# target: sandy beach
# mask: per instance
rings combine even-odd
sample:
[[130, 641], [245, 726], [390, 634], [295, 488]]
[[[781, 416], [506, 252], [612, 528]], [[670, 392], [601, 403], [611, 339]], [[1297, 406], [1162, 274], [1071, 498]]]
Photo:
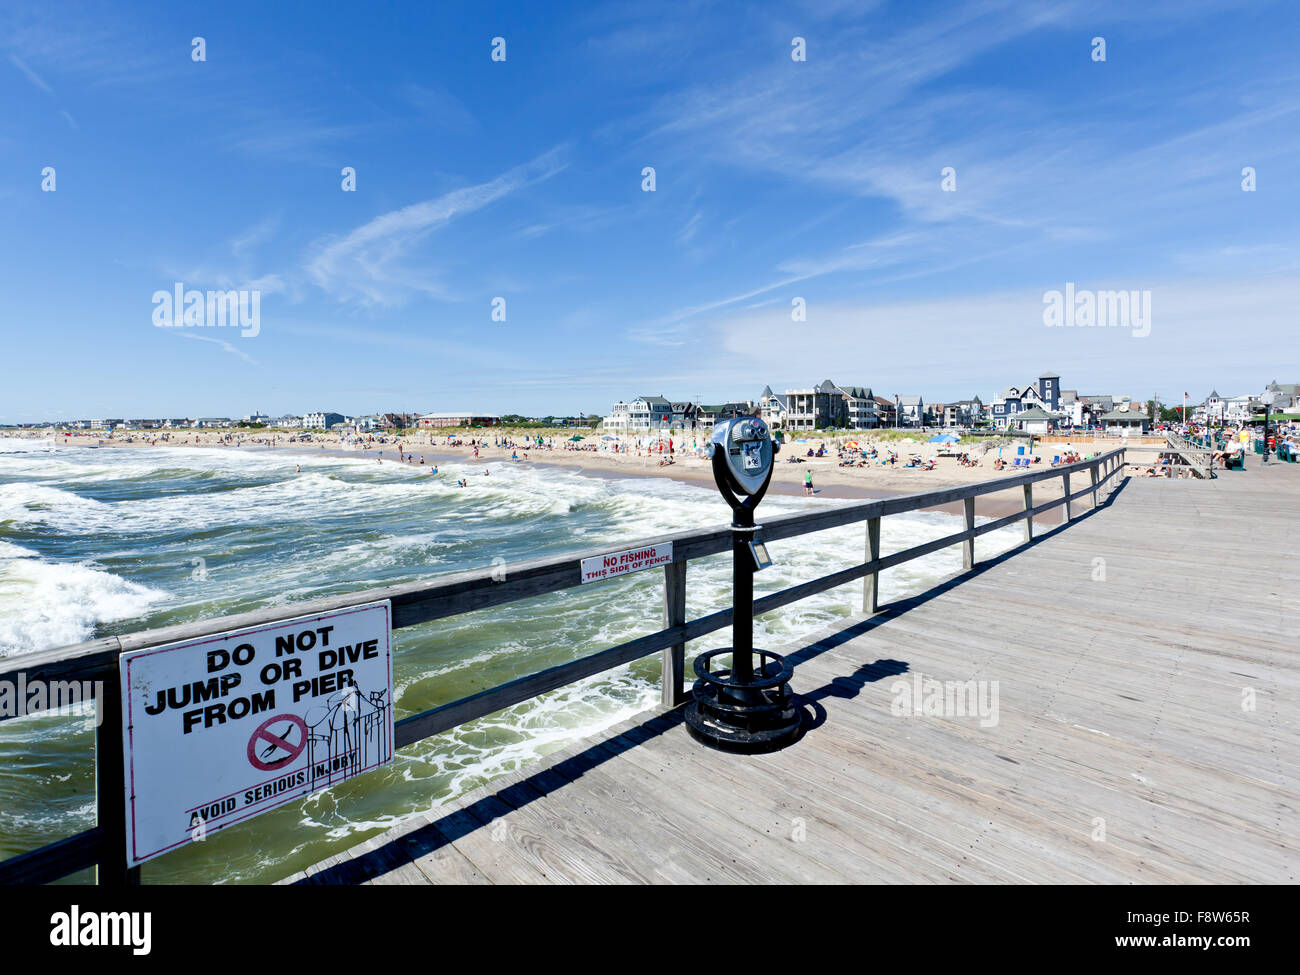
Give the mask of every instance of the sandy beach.
[[[106, 435], [93, 432], [54, 437], [57, 444], [125, 449], [165, 449], [169, 447], [204, 447], [219, 450], [283, 450], [287, 460], [295, 454], [332, 455], [374, 458], [376, 463], [404, 463], [426, 467], [451, 463], [513, 463], [559, 467], [603, 477], [665, 477], [712, 490], [711, 463], [701, 454], [706, 438], [700, 435], [673, 438], [672, 464], [661, 464], [664, 453], [631, 443], [617, 450], [597, 432], [574, 443], [571, 431], [542, 431], [545, 446], [525, 445], [524, 436], [536, 433], [508, 430], [473, 431], [477, 446], [461, 435], [422, 430], [412, 436], [313, 434], [311, 442], [301, 442], [286, 432], [237, 430], [128, 431]], [[955, 454], [966, 450], [976, 455], [984, 446], [928, 444], [928, 433], [909, 438], [872, 440], [869, 434], [844, 434], [834, 437], [809, 437], [806, 442], [787, 442], [780, 451], [770, 493], [785, 495], [805, 495], [805, 475], [811, 472], [815, 496], [824, 499], [860, 499], [886, 497], [1009, 477], [1025, 469], [1006, 464], [1000, 473], [993, 467], [1000, 449], [993, 445], [971, 466], [961, 464]], [[1032, 470], [1049, 470], [1052, 457], [1072, 448], [1083, 456], [1119, 445], [1115, 440], [1079, 440], [1066, 443], [1035, 443], [1032, 456], [1043, 458]], [[1023, 501], [1017, 488], [980, 498], [979, 513], [994, 516], [1018, 510]], [[841, 467], [837, 449], [844, 441], [856, 442], [869, 454], [874, 445], [880, 456], [865, 466]], [[1060, 481], [1048, 480], [1035, 488], [1035, 497], [1048, 500], [1062, 496]], [[933, 470], [905, 466], [912, 455], [934, 464]], [[1001, 447], [1003, 459], [1015, 458], [1018, 444]], [[896, 464], [878, 464], [892, 449], [899, 456]], [[1055, 510], [1042, 518], [1049, 523], [1060, 519]], [[24, 431], [22, 435], [48, 437], [48, 432]], [[944, 506], [939, 510], [960, 511], [960, 504]], [[825, 456], [806, 456], [824, 446]]]

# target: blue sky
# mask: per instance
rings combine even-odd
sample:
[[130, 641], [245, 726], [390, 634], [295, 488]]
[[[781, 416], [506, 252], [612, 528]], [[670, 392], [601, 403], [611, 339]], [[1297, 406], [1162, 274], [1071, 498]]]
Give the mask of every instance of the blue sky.
[[[1257, 391], [1268, 381], [1299, 382], [1300, 146], [1300, 6], [1265, 2], [902, 3], [833, 1], [780, 4], [261, 4], [19, 4], [0, 7], [0, 277], [5, 291], [0, 422], [56, 417], [241, 415], [248, 412], [466, 410], [536, 414], [605, 411], [613, 400], [647, 392], [717, 402], [828, 379], [939, 400], [994, 393], [1051, 369], [1080, 392], [1180, 396]], [[1043, 294], [1066, 286], [1152, 292], [1151, 331], [1044, 327]], [[260, 330], [155, 327], [153, 293], [186, 288], [259, 290]], [[356, 168], [356, 192], [341, 191], [342, 167]], [[806, 38], [806, 61], [791, 60], [793, 37]], [[193, 37], [205, 38], [206, 62], [191, 60]], [[43, 168], [55, 167], [56, 191], [41, 191]], [[1245, 166], [1256, 169], [1257, 190], [1242, 192]], [[655, 167], [655, 192], [642, 191], [644, 166]], [[1106, 61], [1093, 61], [1093, 37], [1105, 37]], [[492, 61], [492, 38], [504, 37], [506, 60]], [[506, 321], [492, 321], [493, 298], [505, 298]], [[940, 171], [951, 166], [957, 190], [943, 191]], [[806, 321], [791, 321], [793, 299], [806, 302]]]

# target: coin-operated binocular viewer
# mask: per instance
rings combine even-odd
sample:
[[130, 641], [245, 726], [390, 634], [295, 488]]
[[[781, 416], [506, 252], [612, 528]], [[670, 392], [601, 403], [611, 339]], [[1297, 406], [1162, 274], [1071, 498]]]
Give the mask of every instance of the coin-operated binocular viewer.
[[[794, 741], [800, 732], [801, 715], [787, 687], [794, 668], [776, 653], [753, 649], [753, 573], [771, 564], [753, 513], [769, 487], [778, 446], [773, 440], [766, 423], [758, 417], [744, 416], [716, 423], [708, 449], [717, 486], [733, 511], [733, 646], [702, 653], [694, 662], [697, 679], [685, 718], [691, 735], [706, 745], [723, 750], [752, 753], [776, 750]], [[731, 669], [711, 669], [715, 658], [731, 654]]]

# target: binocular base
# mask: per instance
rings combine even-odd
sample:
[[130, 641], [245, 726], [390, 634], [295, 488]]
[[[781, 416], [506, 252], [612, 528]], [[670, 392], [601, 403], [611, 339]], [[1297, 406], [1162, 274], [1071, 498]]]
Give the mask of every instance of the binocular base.
[[788, 684], [793, 674], [793, 667], [777, 654], [760, 650], [752, 651], [761, 659], [751, 681], [740, 682], [733, 677], [731, 670], [711, 671], [709, 666], [715, 656], [732, 653], [731, 648], [723, 648], [700, 654], [694, 665], [698, 679], [693, 688], [693, 700], [686, 708], [685, 719], [690, 735], [706, 746], [725, 751], [751, 754], [775, 751], [796, 741], [802, 729], [802, 713], [793, 700]]

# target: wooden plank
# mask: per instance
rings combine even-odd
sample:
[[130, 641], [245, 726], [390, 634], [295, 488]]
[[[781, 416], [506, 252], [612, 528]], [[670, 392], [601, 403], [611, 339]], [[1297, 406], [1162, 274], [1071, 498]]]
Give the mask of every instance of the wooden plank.
[[970, 570], [975, 564], [975, 536], [974, 532], [975, 526], [975, 498], [964, 499], [964, 512], [965, 528], [969, 538], [963, 543], [963, 569]]
[[[879, 563], [880, 555], [880, 517], [873, 517], [866, 521], [866, 544], [865, 561], [869, 564]], [[871, 572], [864, 577], [864, 613], [869, 615], [877, 612], [879, 608], [879, 569]]]
[[[686, 576], [688, 563], [684, 561], [674, 561], [664, 566], [664, 586], [663, 623], [664, 629], [672, 629], [684, 625], [686, 621]], [[684, 699], [685, 663], [685, 640], [663, 648], [661, 666], [661, 703], [667, 707], [674, 707]]]

